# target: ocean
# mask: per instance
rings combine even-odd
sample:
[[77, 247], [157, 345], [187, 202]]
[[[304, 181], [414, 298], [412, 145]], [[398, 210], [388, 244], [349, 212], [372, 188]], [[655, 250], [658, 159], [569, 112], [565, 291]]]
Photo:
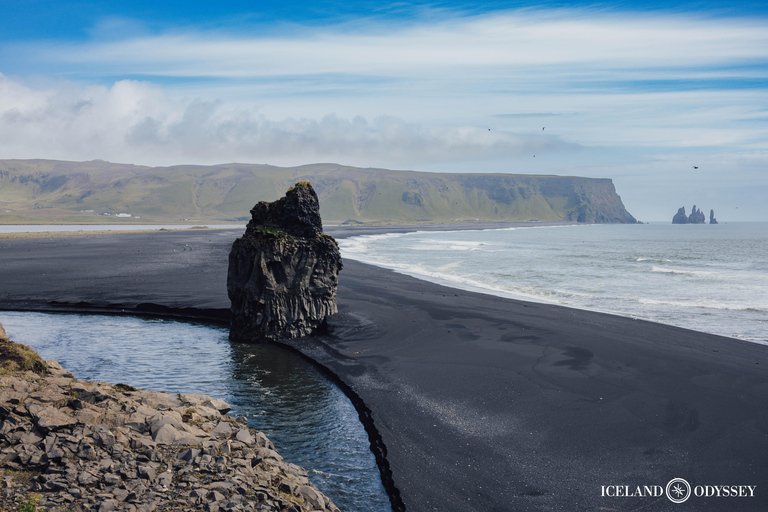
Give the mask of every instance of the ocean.
[[445, 231], [423, 231], [351, 237], [339, 240], [342, 257], [376, 265], [448, 286], [512, 298], [622, 315], [760, 343], [768, 344], [768, 222], [745, 222], [714, 225], [674, 225], [667, 223], [604, 225], [535, 226], [501, 229]]

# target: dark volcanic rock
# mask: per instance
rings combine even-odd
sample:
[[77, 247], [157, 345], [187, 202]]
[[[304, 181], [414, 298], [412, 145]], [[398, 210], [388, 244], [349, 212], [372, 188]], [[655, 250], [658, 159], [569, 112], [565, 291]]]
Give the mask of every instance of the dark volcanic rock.
[[287, 192], [286, 196], [272, 203], [260, 202], [251, 211], [252, 217], [243, 236], [234, 242], [229, 257], [227, 287], [231, 305], [232, 317], [229, 338], [234, 341], [256, 342], [305, 336], [324, 325], [327, 316], [337, 312], [336, 299], [338, 272], [343, 268], [338, 247], [333, 238], [323, 233], [317, 196], [310, 183], [305, 181], [298, 183]]
[[711, 209], [710, 212], [710, 219], [709, 223], [712, 224], [718, 224], [717, 219], [715, 218], [713, 209]]
[[696, 208], [696, 205], [694, 205], [691, 213], [688, 219], [688, 223], [693, 224], [704, 224], [706, 221], [705, 217], [702, 211]]
[[673, 225], [674, 224], [687, 224], [688, 222], [688, 216], [687, 216], [685, 211], [685, 207], [681, 207], [675, 215], [672, 220]]
[[[690, 216], [686, 216], [685, 208], [683, 207], [680, 208], [673, 218], [672, 223], [675, 224], [702, 224], [706, 223], [706, 218], [702, 211], [694, 205], [691, 212]], [[711, 212], [710, 217], [712, 220], [713, 216], [713, 212]]]

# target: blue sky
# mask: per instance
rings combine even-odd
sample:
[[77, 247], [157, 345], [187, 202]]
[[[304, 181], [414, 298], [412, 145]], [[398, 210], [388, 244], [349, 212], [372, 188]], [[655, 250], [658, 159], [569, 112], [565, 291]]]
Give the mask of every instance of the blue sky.
[[761, 2], [433, 2], [428, 4], [367, 2], [122, 2], [9, 0], [0, 3], [0, 158], [100, 159], [151, 165], [240, 162], [292, 165], [327, 161], [359, 166], [432, 171], [577, 175], [612, 178], [628, 209], [642, 220], [669, 220], [679, 206], [713, 208], [721, 221], [768, 220], [768, 28], [768, 4]]

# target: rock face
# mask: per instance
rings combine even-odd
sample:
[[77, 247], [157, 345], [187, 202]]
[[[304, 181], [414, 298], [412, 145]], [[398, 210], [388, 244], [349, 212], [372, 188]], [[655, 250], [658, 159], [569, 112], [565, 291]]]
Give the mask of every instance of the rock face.
[[227, 285], [232, 314], [229, 338], [234, 341], [256, 342], [305, 336], [325, 325], [326, 318], [337, 311], [336, 300], [338, 273], [342, 267], [341, 257], [335, 240], [322, 232], [322, 226], [317, 195], [309, 182], [300, 180], [284, 197], [272, 203], [260, 202], [251, 210], [252, 217], [247, 226], [245, 234], [234, 242], [229, 257]]
[[[685, 208], [682, 206], [674, 216], [672, 220], [672, 224], [702, 224], [706, 223], [706, 219], [703, 212], [694, 205], [691, 212], [690, 216], [686, 216]], [[711, 219], [714, 212], [711, 212]]]
[[674, 216], [672, 220], [673, 225], [674, 224], [687, 224], [688, 222], [688, 217], [686, 214], [685, 207], [681, 207], [678, 211]]
[[713, 209], [711, 209], [710, 212], [710, 219], [709, 223], [712, 224], [718, 224], [717, 219], [715, 218]]
[[693, 224], [702, 224], [707, 223], [703, 212], [694, 205], [691, 213], [688, 219], [688, 223]]

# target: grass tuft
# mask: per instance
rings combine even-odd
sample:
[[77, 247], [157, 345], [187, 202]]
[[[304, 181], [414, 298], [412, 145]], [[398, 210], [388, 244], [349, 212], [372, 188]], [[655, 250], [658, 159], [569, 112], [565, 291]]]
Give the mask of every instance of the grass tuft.
[[0, 375], [4, 375], [13, 373], [31, 371], [40, 375], [44, 375], [48, 373], [48, 368], [46, 364], [38, 354], [33, 349], [28, 346], [13, 342], [6, 337], [0, 337]]

